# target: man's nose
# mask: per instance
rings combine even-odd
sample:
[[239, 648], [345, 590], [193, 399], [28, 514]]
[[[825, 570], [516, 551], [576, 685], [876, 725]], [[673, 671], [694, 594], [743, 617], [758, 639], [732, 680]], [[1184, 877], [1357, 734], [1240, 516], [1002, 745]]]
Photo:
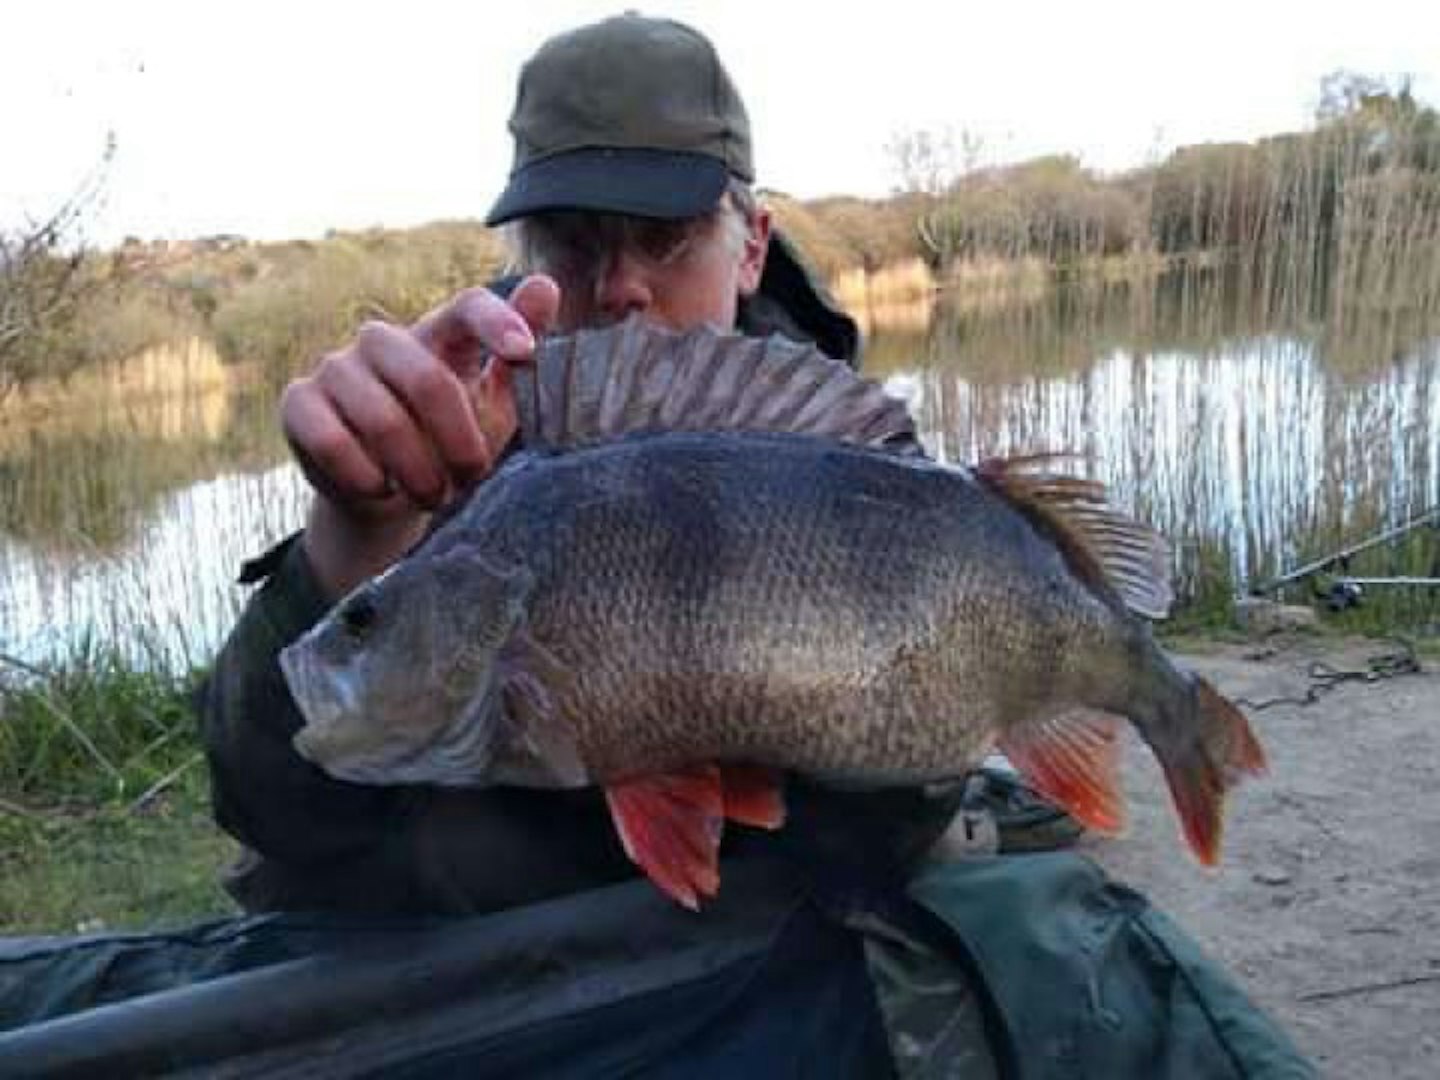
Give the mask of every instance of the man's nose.
[[651, 276], [655, 269], [627, 251], [621, 251], [609, 257], [600, 271], [596, 284], [596, 305], [607, 314], [619, 319], [634, 312], [646, 312], [655, 301]]

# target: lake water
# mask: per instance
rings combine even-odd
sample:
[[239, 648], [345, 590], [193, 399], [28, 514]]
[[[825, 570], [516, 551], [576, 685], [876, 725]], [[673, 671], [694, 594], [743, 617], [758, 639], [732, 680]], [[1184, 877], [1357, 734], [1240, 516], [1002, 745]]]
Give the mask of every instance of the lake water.
[[[1075, 469], [1108, 482], [1119, 501], [1171, 537], [1182, 602], [1204, 602], [1440, 506], [1440, 336], [1388, 315], [1337, 329], [1333, 321], [1298, 319], [1272, 324], [1218, 303], [1200, 304], [1126, 287], [1074, 295], [1058, 292], [999, 305], [913, 313], [871, 333], [866, 369], [912, 403], [929, 450], [946, 461], [971, 462], [990, 455], [1055, 451], [1076, 453]], [[223, 638], [245, 595], [233, 581], [240, 562], [284, 536], [304, 520], [305, 490], [275, 430], [273, 393], [212, 376], [190, 386], [78, 398], [40, 418], [0, 412], [0, 655], [31, 663], [66, 657], [84, 644], [116, 647], [140, 661], [179, 664], [204, 661]], [[1440, 531], [1424, 530], [1399, 549], [1376, 552], [1354, 572], [1433, 574]], [[191, 364], [203, 342], [152, 357], [150, 366]]]

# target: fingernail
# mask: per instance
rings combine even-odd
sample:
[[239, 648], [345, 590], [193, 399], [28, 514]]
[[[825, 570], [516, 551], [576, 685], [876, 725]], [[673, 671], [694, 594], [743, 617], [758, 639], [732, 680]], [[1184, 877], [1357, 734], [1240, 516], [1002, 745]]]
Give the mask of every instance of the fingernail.
[[513, 329], [505, 332], [502, 336], [500, 344], [501, 348], [501, 353], [507, 356], [517, 356], [529, 353], [533, 348], [533, 341], [530, 334]]

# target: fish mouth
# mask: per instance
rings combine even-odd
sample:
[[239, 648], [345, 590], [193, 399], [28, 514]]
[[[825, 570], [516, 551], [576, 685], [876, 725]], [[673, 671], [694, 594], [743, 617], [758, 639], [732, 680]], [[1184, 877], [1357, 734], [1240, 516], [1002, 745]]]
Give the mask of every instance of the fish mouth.
[[395, 783], [407, 780], [405, 765], [414, 748], [399, 740], [385, 737], [385, 727], [377, 725], [363, 703], [360, 684], [353, 669], [326, 663], [302, 640], [282, 650], [278, 662], [305, 724], [290, 739], [297, 753], [335, 779], [359, 783]]
[[334, 763], [346, 714], [353, 710], [354, 691], [339, 674], [317, 663], [312, 651], [301, 641], [284, 648], [279, 655], [279, 663], [289, 689], [304, 720], [304, 725], [293, 737], [293, 745], [305, 758], [328, 768]]

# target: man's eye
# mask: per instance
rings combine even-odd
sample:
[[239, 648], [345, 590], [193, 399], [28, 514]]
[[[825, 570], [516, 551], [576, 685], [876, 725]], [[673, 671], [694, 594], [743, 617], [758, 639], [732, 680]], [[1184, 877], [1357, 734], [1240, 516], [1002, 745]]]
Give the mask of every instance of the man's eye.
[[658, 222], [639, 228], [635, 236], [636, 245], [645, 256], [653, 261], [664, 263], [673, 261], [682, 255], [691, 244], [696, 225], [693, 220], [675, 222]]
[[596, 266], [597, 259], [595, 255], [578, 245], [551, 243], [542, 248], [538, 258], [534, 260], [536, 267], [562, 281], [571, 283], [582, 278]]
[[362, 639], [376, 620], [377, 610], [373, 602], [367, 597], [362, 596], [351, 601], [340, 612], [341, 623], [347, 633], [353, 638]]

